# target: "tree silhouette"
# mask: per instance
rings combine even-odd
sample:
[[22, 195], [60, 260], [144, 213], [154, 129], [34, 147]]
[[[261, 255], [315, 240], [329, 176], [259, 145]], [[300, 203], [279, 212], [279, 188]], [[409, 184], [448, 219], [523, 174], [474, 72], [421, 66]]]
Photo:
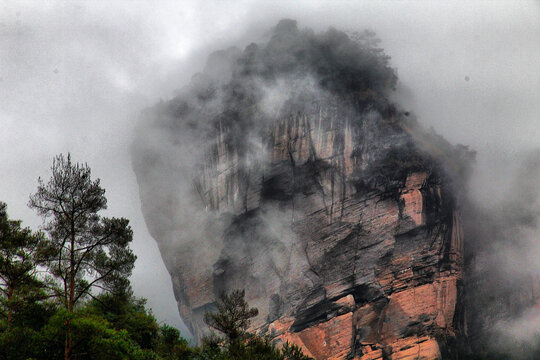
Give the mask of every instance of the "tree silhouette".
[[[127, 278], [131, 273], [136, 257], [128, 246], [132, 239], [132, 231], [126, 218], [107, 218], [99, 216], [98, 212], [106, 208], [105, 190], [101, 188], [99, 179], [91, 180], [91, 170], [86, 164], [72, 163], [70, 154], [67, 158], [59, 154], [53, 161], [51, 179], [45, 184], [40, 177], [37, 192], [30, 197], [29, 206], [37, 211], [45, 221], [45, 230], [49, 233], [51, 249], [54, 255], [47, 264], [53, 277], [50, 288], [71, 315], [77, 303], [86, 296], [92, 296], [92, 289], [96, 288], [114, 293], [128, 291], [129, 285]], [[66, 323], [65, 359], [70, 360], [72, 353], [72, 342], [69, 317]]]

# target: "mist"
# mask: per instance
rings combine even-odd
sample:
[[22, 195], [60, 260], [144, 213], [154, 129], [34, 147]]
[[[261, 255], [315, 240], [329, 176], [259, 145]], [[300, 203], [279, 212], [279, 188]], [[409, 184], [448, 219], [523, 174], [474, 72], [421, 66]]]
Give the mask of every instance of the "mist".
[[[57, 1], [35, 2], [4, 1], [0, 7], [0, 119], [3, 129], [0, 135], [0, 199], [7, 202], [12, 216], [37, 229], [41, 222], [26, 206], [29, 194], [35, 191], [38, 176], [46, 176], [54, 154], [70, 151], [76, 161], [88, 162], [95, 177], [100, 177], [110, 204], [107, 215], [130, 217], [135, 233], [134, 249], [139, 257], [133, 277], [135, 294], [146, 297], [158, 318], [180, 326], [169, 277], [155, 244], [147, 230], [140, 209], [139, 194], [128, 151], [141, 110], [177, 95], [190, 83], [192, 74], [202, 72], [207, 56], [214, 51], [235, 46], [241, 49], [268, 36], [270, 30], [282, 18], [298, 19], [299, 29], [310, 27], [316, 32], [326, 31], [330, 26], [347, 31], [374, 30], [399, 77], [393, 97], [403, 108], [413, 112], [424, 127], [432, 127], [450, 142], [468, 145], [478, 153], [467, 193], [485, 226], [478, 229], [473, 225], [469, 228], [474, 234], [475, 264], [490, 263], [499, 269], [493, 283], [538, 275], [538, 229], [537, 225], [538, 173], [530, 172], [523, 176], [539, 143], [540, 85], [540, 10], [538, 2], [452, 2], [429, 4], [414, 2], [364, 2], [300, 1], [296, 3], [247, 1], [239, 3], [217, 1], [195, 2], [63, 2]], [[501, 319], [500, 326], [521, 339], [530, 335], [513, 329], [527, 326], [535, 310], [521, 308], [514, 319]], [[181, 158], [194, 164], [193, 149], [181, 149]], [[493, 225], [498, 231], [482, 232]], [[283, 93], [269, 90], [275, 98]], [[172, 223], [179, 219], [163, 219]]]

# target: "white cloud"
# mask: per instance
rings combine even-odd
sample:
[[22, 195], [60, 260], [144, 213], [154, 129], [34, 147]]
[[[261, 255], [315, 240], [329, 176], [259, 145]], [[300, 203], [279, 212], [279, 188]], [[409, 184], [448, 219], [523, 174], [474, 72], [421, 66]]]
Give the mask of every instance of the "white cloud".
[[[53, 155], [70, 150], [77, 160], [89, 162], [95, 176], [102, 178], [109, 200], [109, 214], [131, 218], [135, 233], [135, 249], [139, 257], [133, 280], [137, 294], [148, 297], [158, 318], [178, 323], [169, 280], [156, 247], [146, 230], [139, 208], [138, 192], [126, 149], [131, 140], [132, 128], [140, 110], [161, 98], [168, 98], [203, 66], [201, 61], [209, 51], [255, 40], [282, 17], [296, 18], [301, 26], [323, 29], [331, 25], [344, 30], [370, 28], [377, 32], [410, 96], [401, 98], [419, 117], [424, 124], [431, 125], [450, 140], [473, 145], [481, 154], [495, 145], [502, 153], [539, 145], [540, 83], [540, 20], [538, 3], [532, 2], [449, 2], [426, 3], [422, 2], [284, 1], [194, 1], [3, 1], [0, 7], [0, 199], [8, 202], [11, 215], [23, 219], [27, 225], [37, 226], [40, 222], [26, 206], [28, 195], [35, 190], [37, 176], [45, 176]], [[494, 164], [488, 162], [480, 165], [478, 184], [499, 180], [489, 178]]]

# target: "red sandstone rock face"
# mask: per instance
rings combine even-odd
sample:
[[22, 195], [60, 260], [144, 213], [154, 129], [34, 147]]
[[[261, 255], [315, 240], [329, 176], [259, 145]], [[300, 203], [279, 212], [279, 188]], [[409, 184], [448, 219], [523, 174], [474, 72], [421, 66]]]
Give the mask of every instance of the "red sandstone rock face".
[[[361, 354], [354, 358], [361, 360], [372, 359], [383, 359], [383, 355], [392, 359], [438, 359], [441, 355], [438, 343], [433, 335], [420, 336], [416, 334], [404, 337], [402, 332], [411, 322], [434, 326], [452, 333], [452, 322], [456, 301], [456, 290], [455, 277], [443, 279], [435, 284], [426, 284], [419, 287], [399, 292], [393, 295], [383, 311], [379, 311], [370, 303], [356, 309], [353, 297], [349, 295], [335, 302], [341, 304], [351, 311], [299, 332], [289, 331], [295, 319], [284, 319], [273, 322], [267, 330], [281, 342], [290, 342], [301, 346], [304, 353], [317, 359], [346, 359], [352, 353]], [[355, 334], [359, 328], [367, 332], [360, 344], [355, 344]]]
[[171, 275], [182, 318], [198, 338], [205, 330], [202, 320], [204, 312], [212, 309], [217, 295], [222, 292], [244, 287], [248, 302], [259, 309], [259, 315], [252, 324], [252, 330], [272, 336], [277, 343], [287, 341], [300, 345], [307, 354], [317, 359], [438, 359], [441, 354], [437, 340], [438, 336], [453, 336], [459, 328], [459, 314], [456, 310], [461, 294], [463, 240], [459, 211], [440, 166], [422, 150], [396, 118], [367, 113], [359, 118], [341, 112], [338, 107], [317, 105], [310, 111], [285, 117], [272, 125], [269, 136], [260, 139], [261, 153], [247, 155], [228, 143], [228, 129], [223, 125], [216, 126], [215, 141], [195, 181], [196, 197], [208, 219], [195, 241], [183, 235], [191, 221], [187, 213], [178, 220], [183, 225], [171, 229], [165, 234], [153, 232], [158, 241], [168, 237], [180, 239], [177, 245], [159, 244]]

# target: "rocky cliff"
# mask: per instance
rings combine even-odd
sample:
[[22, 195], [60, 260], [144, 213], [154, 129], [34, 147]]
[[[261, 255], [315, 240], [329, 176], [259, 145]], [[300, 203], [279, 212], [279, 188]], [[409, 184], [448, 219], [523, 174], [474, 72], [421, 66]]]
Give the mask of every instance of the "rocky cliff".
[[[134, 168], [139, 182], [143, 212], [151, 233], [158, 243], [172, 280], [181, 316], [197, 338], [204, 333], [203, 313], [212, 309], [219, 293], [239, 288], [245, 289], [248, 302], [260, 310], [251, 330], [270, 335], [276, 342], [289, 341], [301, 345], [307, 354], [319, 359], [435, 359], [441, 357], [441, 340], [464, 336], [464, 314], [462, 308], [463, 240], [458, 189], [468, 151], [453, 147], [436, 135], [422, 130], [412, 118], [387, 99], [393, 74], [386, 65], [387, 59], [378, 50], [333, 29], [321, 35], [298, 31], [293, 21], [280, 22], [266, 46], [249, 45], [244, 52], [232, 48], [212, 55], [205, 70], [181, 96], [147, 110], [133, 149]], [[320, 47], [325, 60], [335, 53], [345, 59], [321, 65], [321, 58], [306, 62], [306, 53], [315, 54]], [[391, 74], [384, 79], [380, 68]]]

